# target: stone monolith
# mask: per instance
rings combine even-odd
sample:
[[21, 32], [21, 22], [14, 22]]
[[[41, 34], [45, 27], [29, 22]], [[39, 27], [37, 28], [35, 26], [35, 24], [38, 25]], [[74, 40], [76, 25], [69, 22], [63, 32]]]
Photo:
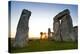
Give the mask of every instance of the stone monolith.
[[28, 37], [29, 25], [29, 19], [31, 15], [31, 11], [29, 11], [25, 9], [23, 9], [21, 15], [21, 16], [18, 23], [17, 28], [15, 39], [15, 42], [13, 46], [16, 47], [23, 47], [28, 44]]

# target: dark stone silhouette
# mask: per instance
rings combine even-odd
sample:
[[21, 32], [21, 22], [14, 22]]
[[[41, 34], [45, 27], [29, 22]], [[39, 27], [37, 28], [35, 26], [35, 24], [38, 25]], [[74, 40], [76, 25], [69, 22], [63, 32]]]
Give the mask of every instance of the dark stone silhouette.
[[48, 29], [48, 38], [50, 41], [51, 37], [51, 31], [49, 27]]
[[29, 25], [29, 19], [31, 15], [31, 12], [25, 9], [23, 9], [21, 16], [18, 23], [17, 30], [15, 38], [15, 42], [13, 46], [16, 47], [23, 47], [27, 44], [28, 38], [28, 34], [29, 28], [28, 23]]
[[42, 39], [43, 33], [44, 32], [40, 32], [40, 39]]

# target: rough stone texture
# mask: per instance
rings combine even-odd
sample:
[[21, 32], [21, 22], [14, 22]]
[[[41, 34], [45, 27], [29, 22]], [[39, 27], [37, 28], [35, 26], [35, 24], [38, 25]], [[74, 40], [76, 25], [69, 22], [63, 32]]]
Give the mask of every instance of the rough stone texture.
[[74, 39], [75, 37], [75, 41], [78, 41], [78, 26], [74, 26], [73, 28], [75, 36]]
[[74, 37], [73, 32], [74, 34], [73, 30], [73, 26], [72, 21], [70, 14], [70, 12], [67, 8], [66, 10], [64, 10], [55, 16], [54, 19], [53, 27], [54, 33], [55, 37], [54, 35], [54, 40], [61, 41], [73, 41], [72, 37]]
[[23, 9], [20, 19], [18, 23], [17, 30], [16, 34], [15, 39], [14, 47], [23, 47], [27, 44], [28, 38], [28, 34], [29, 28], [28, 23], [29, 25], [29, 19], [31, 15], [31, 12], [25, 9]]
[[74, 26], [73, 28], [73, 32], [70, 34], [73, 41], [78, 41], [78, 26]]
[[73, 39], [71, 38], [70, 34], [72, 31], [73, 27], [72, 20], [70, 15], [66, 15], [60, 20], [62, 20], [61, 23], [60, 28], [61, 32], [60, 30], [61, 34], [61, 35], [63, 39], [63, 41], [69, 41]]
[[58, 41], [61, 41], [60, 36], [60, 22], [58, 21], [54, 21], [53, 29], [54, 31], [54, 37], [53, 38]]
[[56, 15], [54, 18], [54, 21], [56, 21], [60, 20], [63, 16], [71, 14], [70, 13], [68, 9], [66, 9]]

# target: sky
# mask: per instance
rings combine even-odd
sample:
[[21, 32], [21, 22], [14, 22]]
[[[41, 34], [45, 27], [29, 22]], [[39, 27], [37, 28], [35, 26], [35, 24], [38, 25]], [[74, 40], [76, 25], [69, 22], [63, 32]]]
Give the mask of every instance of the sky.
[[43, 3], [29, 2], [16, 1], [12, 1], [11, 4], [11, 8], [10, 6], [11, 10], [11, 14], [10, 12], [11, 16], [11, 37], [15, 37], [17, 26], [18, 22], [20, 18], [21, 13], [23, 9], [26, 9], [32, 12], [29, 20], [29, 37], [40, 37], [40, 32], [48, 32], [48, 28], [50, 28], [53, 33], [53, 23], [54, 21], [53, 20], [54, 16], [58, 15], [57, 14], [65, 9], [69, 9], [70, 10], [70, 14], [72, 18], [73, 22], [73, 26], [79, 25], [78, 24], [78, 6], [77, 5], [73, 5], [69, 4], [71, 5], [67, 4], [62, 4], [48, 3]]

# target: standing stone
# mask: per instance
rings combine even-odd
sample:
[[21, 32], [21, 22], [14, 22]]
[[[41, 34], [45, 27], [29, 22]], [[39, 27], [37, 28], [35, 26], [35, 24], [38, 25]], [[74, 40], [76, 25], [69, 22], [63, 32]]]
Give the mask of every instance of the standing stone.
[[49, 27], [48, 30], [48, 39], [51, 39], [51, 31]]
[[53, 24], [54, 35], [53, 39], [57, 41], [61, 41], [60, 34], [60, 22], [54, 19], [54, 26]]
[[43, 36], [43, 32], [40, 32], [40, 38], [41, 40]]
[[78, 26], [74, 26], [73, 29], [72, 33], [70, 34], [73, 41], [78, 41]]
[[72, 33], [73, 27], [72, 20], [70, 15], [70, 11], [67, 9], [65, 10], [64, 10], [55, 16], [54, 19], [53, 28], [55, 37], [54, 35], [54, 38], [55, 40], [60, 41], [71, 41], [72, 39], [70, 34]]
[[75, 37], [75, 41], [78, 41], [78, 26], [74, 26], [73, 28], [75, 36], [74, 39]]
[[13, 46], [16, 47], [23, 47], [27, 44], [28, 40], [28, 34], [29, 28], [28, 23], [29, 25], [29, 19], [31, 15], [31, 12], [25, 9], [23, 9], [20, 19], [18, 23], [17, 30], [15, 38], [15, 42]]
[[63, 16], [61, 20], [62, 20], [61, 23], [60, 28], [61, 32], [60, 30], [61, 34], [61, 35], [64, 41], [71, 41], [72, 39], [70, 35], [73, 29], [73, 26], [71, 17], [68, 13], [68, 15]]

